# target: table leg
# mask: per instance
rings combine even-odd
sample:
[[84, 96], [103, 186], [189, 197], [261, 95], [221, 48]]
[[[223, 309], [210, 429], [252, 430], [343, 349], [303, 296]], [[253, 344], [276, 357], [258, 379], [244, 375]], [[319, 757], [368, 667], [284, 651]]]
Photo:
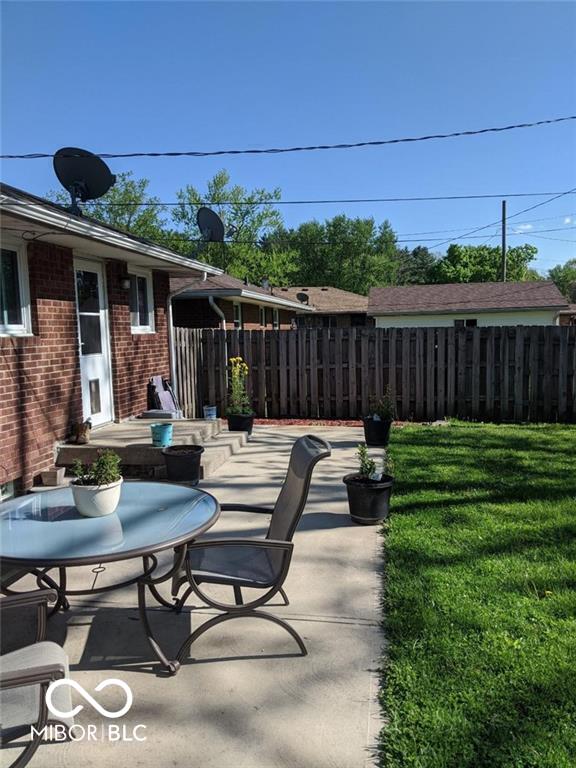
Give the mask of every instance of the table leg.
[[57, 590], [58, 596], [54, 606], [50, 609], [49, 616], [53, 615], [61, 608], [66, 611], [70, 609], [70, 604], [66, 596], [67, 578], [66, 568], [58, 567], [59, 575], [59, 581], [58, 583], [48, 575], [49, 567], [35, 572], [38, 588], [47, 587]]
[[147, 615], [146, 600], [146, 589], [149, 588], [154, 597], [161, 603], [171, 608], [175, 607], [163, 599], [159, 594], [156, 586], [171, 579], [173, 575], [180, 571], [186, 556], [186, 544], [175, 550], [174, 563], [167, 573], [155, 578], [150, 571], [150, 558], [145, 556], [143, 562], [145, 575], [138, 582], [138, 604], [140, 619], [144, 628], [148, 642], [154, 654], [169, 675], [175, 675], [181, 666], [177, 660], [169, 660], [163, 651], [155, 637]]

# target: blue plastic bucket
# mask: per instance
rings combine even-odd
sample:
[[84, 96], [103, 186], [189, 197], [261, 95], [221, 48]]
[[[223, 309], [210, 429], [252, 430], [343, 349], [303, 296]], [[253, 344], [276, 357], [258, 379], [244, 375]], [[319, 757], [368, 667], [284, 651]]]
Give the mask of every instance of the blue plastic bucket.
[[172, 444], [173, 426], [171, 423], [157, 423], [155, 424], [151, 424], [152, 442], [153, 446], [158, 447], [167, 447]]
[[217, 416], [217, 406], [204, 406], [203, 411], [204, 419], [209, 420], [216, 420]]

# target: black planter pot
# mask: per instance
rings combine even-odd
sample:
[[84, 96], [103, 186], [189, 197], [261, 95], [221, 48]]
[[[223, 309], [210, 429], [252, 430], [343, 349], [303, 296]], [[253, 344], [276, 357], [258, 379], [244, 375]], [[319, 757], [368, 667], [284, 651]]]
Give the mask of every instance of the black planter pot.
[[201, 455], [204, 451], [203, 446], [193, 445], [178, 445], [164, 448], [162, 452], [164, 456], [168, 479], [174, 481], [187, 482], [193, 485], [197, 485], [200, 478], [200, 469]]
[[355, 523], [368, 525], [375, 524], [387, 518], [389, 513], [390, 498], [392, 493], [393, 477], [384, 475], [380, 481], [371, 481], [361, 477], [356, 472], [343, 477], [344, 484], [346, 484], [351, 518]]
[[368, 446], [373, 446], [386, 447], [389, 442], [392, 420], [376, 420], [371, 416], [363, 418], [365, 441]]
[[229, 431], [240, 431], [245, 432], [249, 435], [252, 433], [254, 417], [254, 415], [230, 414], [227, 417]]

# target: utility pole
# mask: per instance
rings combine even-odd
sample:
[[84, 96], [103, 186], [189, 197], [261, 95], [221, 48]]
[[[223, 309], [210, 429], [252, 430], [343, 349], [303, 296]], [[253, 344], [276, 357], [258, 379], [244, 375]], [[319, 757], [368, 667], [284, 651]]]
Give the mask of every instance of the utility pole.
[[502, 244], [501, 248], [502, 252], [502, 281], [506, 283], [507, 275], [507, 270], [506, 237], [506, 200], [502, 200]]

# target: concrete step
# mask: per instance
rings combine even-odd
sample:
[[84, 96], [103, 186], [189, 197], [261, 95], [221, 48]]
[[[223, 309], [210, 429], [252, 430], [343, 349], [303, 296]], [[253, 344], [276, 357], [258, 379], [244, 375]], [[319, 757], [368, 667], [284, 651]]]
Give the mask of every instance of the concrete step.
[[[106, 425], [92, 431], [89, 445], [64, 444], [58, 447], [56, 465], [70, 467], [77, 458], [84, 463], [92, 463], [97, 457], [98, 451], [107, 448], [113, 449], [120, 457], [123, 465], [151, 467], [163, 464], [161, 449], [152, 445], [150, 422], [145, 420], [133, 420], [122, 423]], [[203, 445], [208, 441], [216, 437], [222, 431], [222, 420], [161, 420], [161, 423], [173, 423], [173, 445]]]
[[[87, 445], [62, 445], [58, 450], [56, 465], [70, 468], [77, 458], [85, 464], [93, 462], [102, 448], [111, 448], [119, 455], [125, 468], [125, 477], [145, 476], [156, 479], [165, 479], [165, 464], [161, 449], [150, 444], [134, 442], [121, 445], [119, 440], [105, 441], [100, 438], [97, 443], [93, 440]], [[232, 432], [226, 431], [219, 431], [213, 436], [204, 437], [201, 433], [188, 431], [179, 435], [175, 431], [173, 445], [201, 444], [205, 449], [201, 458], [201, 478], [211, 477], [219, 467], [247, 443], [248, 437], [245, 432]]]
[[202, 477], [205, 478], [212, 476], [215, 472], [217, 468], [227, 461], [231, 456], [239, 452], [248, 442], [248, 435], [244, 432], [228, 432], [227, 430], [220, 433], [219, 435], [204, 443], [205, 450], [201, 460]]

